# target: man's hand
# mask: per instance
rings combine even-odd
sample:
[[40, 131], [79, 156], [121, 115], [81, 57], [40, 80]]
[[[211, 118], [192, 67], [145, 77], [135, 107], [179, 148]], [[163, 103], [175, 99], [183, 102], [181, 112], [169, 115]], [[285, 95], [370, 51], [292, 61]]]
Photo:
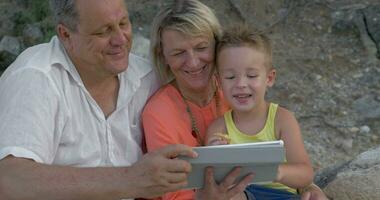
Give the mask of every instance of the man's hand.
[[175, 145], [170, 145], [158, 150], [144, 155], [143, 158], [130, 167], [127, 172], [129, 177], [126, 181], [131, 182], [132, 180], [137, 193], [136, 196], [146, 198], [150, 198], [159, 196], [167, 192], [175, 191], [187, 185], [187, 175], [191, 170], [191, 166], [189, 162], [182, 160], [176, 158], [179, 156], [186, 156], [194, 158], [198, 155], [191, 149], [193, 148], [183, 145], [177, 144]]

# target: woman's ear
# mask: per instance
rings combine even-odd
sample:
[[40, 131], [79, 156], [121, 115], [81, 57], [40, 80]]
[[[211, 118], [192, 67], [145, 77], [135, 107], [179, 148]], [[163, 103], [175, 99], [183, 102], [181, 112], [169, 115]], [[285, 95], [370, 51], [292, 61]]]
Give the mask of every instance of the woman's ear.
[[268, 87], [272, 87], [274, 85], [276, 76], [276, 70], [274, 69], [270, 69], [267, 74], [267, 85]]

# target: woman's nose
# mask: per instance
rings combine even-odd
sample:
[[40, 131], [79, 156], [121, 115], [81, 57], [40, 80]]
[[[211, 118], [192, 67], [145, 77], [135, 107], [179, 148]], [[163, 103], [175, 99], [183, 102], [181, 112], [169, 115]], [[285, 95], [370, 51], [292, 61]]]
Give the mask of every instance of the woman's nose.
[[189, 67], [197, 67], [199, 65], [200, 61], [200, 60], [196, 53], [192, 51], [188, 52], [188, 53], [186, 57], [186, 65]]

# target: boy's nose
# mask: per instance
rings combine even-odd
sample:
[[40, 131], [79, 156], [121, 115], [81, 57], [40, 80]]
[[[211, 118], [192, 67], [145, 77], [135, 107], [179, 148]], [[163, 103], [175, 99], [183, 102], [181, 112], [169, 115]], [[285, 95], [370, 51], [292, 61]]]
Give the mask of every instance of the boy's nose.
[[247, 82], [246, 78], [242, 77], [239, 77], [236, 84], [237, 87], [242, 88], [247, 86]]

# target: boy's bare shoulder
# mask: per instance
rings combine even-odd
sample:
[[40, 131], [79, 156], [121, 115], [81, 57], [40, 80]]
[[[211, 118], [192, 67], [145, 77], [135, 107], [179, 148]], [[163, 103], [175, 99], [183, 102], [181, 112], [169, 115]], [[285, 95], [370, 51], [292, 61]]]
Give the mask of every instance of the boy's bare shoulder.
[[296, 121], [296, 119], [294, 113], [283, 107], [279, 106], [278, 107], [276, 115], [276, 124], [282, 124], [286, 125], [289, 122]]
[[212, 122], [208, 128], [209, 132], [211, 131], [214, 132], [222, 132], [222, 133], [226, 132], [226, 128], [224, 118], [222, 115], [221, 117], [219, 117]]
[[294, 113], [290, 111], [284, 107], [283, 107], [279, 105], [277, 109], [277, 116], [284, 117], [294, 116]]

